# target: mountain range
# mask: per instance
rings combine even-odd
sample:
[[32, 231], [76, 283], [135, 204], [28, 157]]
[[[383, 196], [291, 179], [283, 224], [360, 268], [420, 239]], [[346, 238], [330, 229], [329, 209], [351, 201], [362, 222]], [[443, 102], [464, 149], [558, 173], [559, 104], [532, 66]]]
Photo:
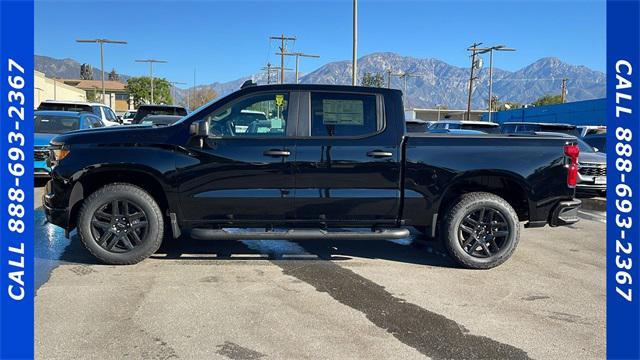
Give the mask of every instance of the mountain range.
[[[388, 69], [391, 73], [391, 87], [404, 90], [406, 81], [405, 101], [408, 107], [417, 108], [430, 108], [440, 105], [453, 109], [466, 107], [469, 79], [469, 68], [457, 67], [433, 58], [416, 58], [388, 52], [381, 52], [362, 56], [358, 61], [358, 68], [360, 76], [366, 72], [383, 74], [387, 83]], [[508, 71], [493, 67], [493, 93], [499, 100], [527, 104], [546, 94], [560, 94], [562, 79], [567, 77], [567, 101], [576, 101], [605, 97], [605, 73], [584, 66], [567, 64], [554, 57], [545, 57], [516, 71]], [[300, 77], [300, 83], [317, 84], [339, 84], [346, 85], [351, 83], [351, 61], [338, 61], [328, 63], [313, 71]], [[35, 55], [35, 69], [44, 73], [49, 77], [70, 78], [78, 78], [80, 73], [80, 63], [72, 59], [55, 59], [47, 56]], [[238, 89], [244, 81], [251, 79], [260, 84], [268, 83], [266, 72], [260, 72], [227, 82], [215, 82], [197, 87], [209, 87], [222, 96]], [[488, 65], [476, 72], [472, 102], [474, 108], [486, 108], [488, 96]], [[192, 88], [185, 89], [174, 88], [179, 103]], [[287, 72], [285, 82], [295, 81], [293, 72]], [[94, 66], [94, 79], [100, 79], [100, 70]], [[121, 79], [126, 80], [131, 76], [120, 74]], [[275, 81], [277, 76], [273, 73], [270, 80]], [[405, 77], [398, 76], [403, 73], [409, 74]]]

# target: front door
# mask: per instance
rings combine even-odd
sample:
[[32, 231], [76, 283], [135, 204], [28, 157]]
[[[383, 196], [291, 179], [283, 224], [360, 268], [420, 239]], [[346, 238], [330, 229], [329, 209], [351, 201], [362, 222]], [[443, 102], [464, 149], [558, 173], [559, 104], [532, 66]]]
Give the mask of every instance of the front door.
[[295, 158], [295, 141], [289, 136], [294, 130], [296, 119], [295, 111], [290, 111], [292, 99], [289, 92], [278, 92], [268, 91], [249, 94], [219, 107], [206, 116], [210, 129], [210, 136], [196, 146], [189, 146], [195, 160], [194, 164], [176, 164], [182, 166], [180, 191], [184, 220], [195, 226], [205, 224], [214, 225], [219, 224], [228, 226], [249, 224], [264, 225], [273, 221], [279, 223], [283, 220], [293, 219], [293, 190], [294, 182], [292, 163]]
[[400, 184], [401, 168], [400, 139], [394, 127], [385, 125], [383, 97], [372, 93], [313, 92], [300, 95], [300, 121], [296, 146], [296, 186], [295, 197], [296, 217], [298, 221], [331, 225], [371, 225], [396, 223], [400, 206]]

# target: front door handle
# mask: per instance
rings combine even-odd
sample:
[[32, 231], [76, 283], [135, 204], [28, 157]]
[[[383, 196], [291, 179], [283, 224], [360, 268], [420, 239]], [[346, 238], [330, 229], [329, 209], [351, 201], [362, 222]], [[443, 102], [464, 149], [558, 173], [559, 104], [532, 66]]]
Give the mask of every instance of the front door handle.
[[270, 149], [272, 150], [268, 150], [263, 153], [265, 156], [278, 157], [287, 157], [291, 155], [290, 151], [286, 150]]
[[391, 152], [378, 150], [375, 150], [367, 152], [367, 156], [372, 157], [378, 158], [391, 157], [393, 156], [393, 153]]

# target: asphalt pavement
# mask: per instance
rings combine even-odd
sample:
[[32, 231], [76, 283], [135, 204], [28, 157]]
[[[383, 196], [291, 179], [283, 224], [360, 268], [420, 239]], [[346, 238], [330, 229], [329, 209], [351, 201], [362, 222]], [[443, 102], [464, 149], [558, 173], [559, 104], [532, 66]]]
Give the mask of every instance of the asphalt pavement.
[[185, 239], [165, 244], [156, 255], [134, 266], [112, 266], [97, 264], [74, 237], [65, 240], [62, 231], [44, 222], [40, 205], [41, 188], [36, 188], [36, 276], [38, 283], [36, 302], [36, 357], [43, 359], [315, 359], [512, 358], [516, 359], [605, 358], [605, 218], [602, 212], [581, 211], [582, 221], [570, 227], [523, 229], [517, 253], [506, 263], [494, 269], [484, 271], [457, 269], [438, 244], [415, 237], [399, 241], [306, 241], [229, 241], [207, 242]]

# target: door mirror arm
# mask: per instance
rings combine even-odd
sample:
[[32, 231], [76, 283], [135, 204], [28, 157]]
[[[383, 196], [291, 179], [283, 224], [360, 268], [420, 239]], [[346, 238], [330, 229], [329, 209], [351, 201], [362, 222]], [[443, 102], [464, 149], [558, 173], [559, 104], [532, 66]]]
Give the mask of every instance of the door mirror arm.
[[197, 137], [208, 137], [209, 135], [209, 130], [208, 121], [203, 119], [203, 120], [194, 121], [194, 122], [190, 124], [190, 135]]
[[189, 129], [190, 135], [194, 137], [198, 140], [200, 147], [204, 147], [204, 139], [209, 136], [209, 125], [207, 120], [203, 119], [201, 120], [195, 121], [191, 123]]

